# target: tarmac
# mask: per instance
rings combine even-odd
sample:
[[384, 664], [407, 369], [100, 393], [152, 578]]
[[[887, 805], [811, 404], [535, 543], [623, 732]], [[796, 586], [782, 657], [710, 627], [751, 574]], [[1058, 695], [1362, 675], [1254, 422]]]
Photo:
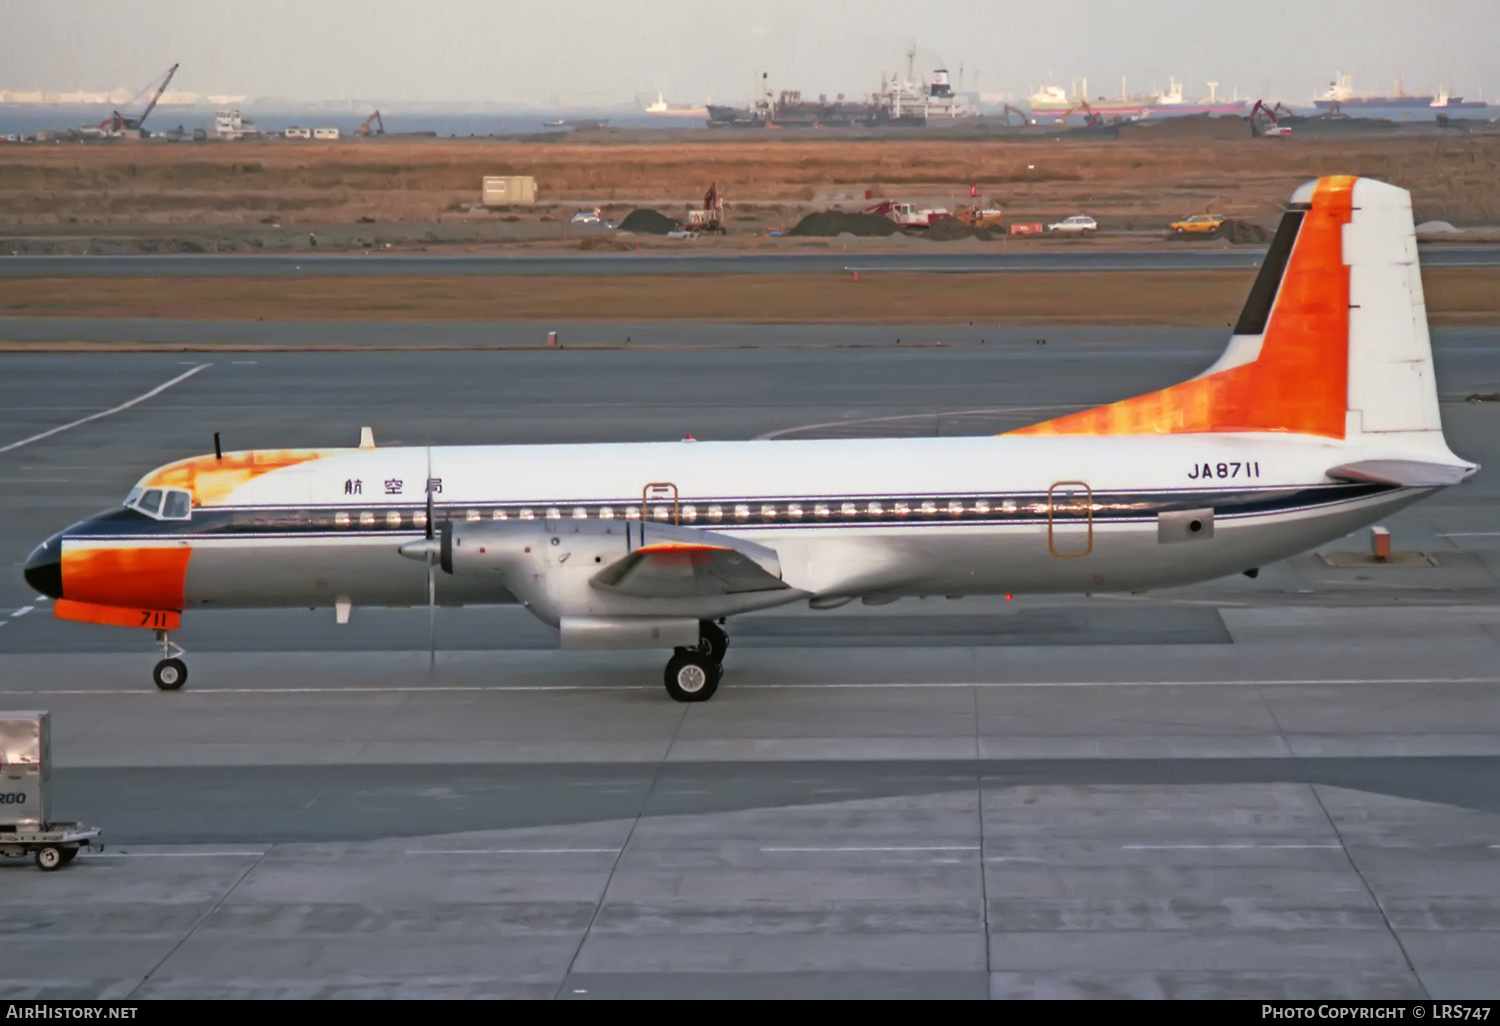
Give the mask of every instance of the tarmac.
[[1199, 372], [1224, 344], [1222, 330], [1074, 328], [920, 347], [781, 339], [782, 328], [726, 327], [709, 343], [597, 350], [337, 353], [7, 354], [0, 382], [0, 538], [0, 708], [52, 710], [57, 814], [103, 827], [108, 848], [54, 873], [0, 861], [1, 997], [972, 997], [1493, 998], [1500, 985], [1500, 491], [1491, 469], [1500, 457], [1500, 366], [1494, 329], [1435, 331], [1437, 374], [1449, 444], [1487, 469], [1388, 520], [1402, 565], [1363, 562], [1360, 536], [1243, 577], [1143, 596], [905, 601], [822, 612], [786, 608], [731, 621], [726, 683], [711, 703], [683, 707], [665, 697], [658, 653], [559, 653], [546, 630], [514, 607], [438, 610], [366, 610], [339, 628], [329, 610], [194, 615], [180, 634], [192, 675], [181, 693], [153, 689], [149, 637], [55, 621], [18, 575], [29, 547], [77, 518], [112, 504], [151, 466], [212, 447], [353, 444], [366, 423], [385, 444], [980, 433], [1160, 386]]
[[[830, 239], [828, 244], [846, 246], [839, 251], [762, 253], [695, 252], [553, 253], [528, 251], [511, 255], [368, 254], [64, 255], [21, 254], [0, 256], [0, 277], [282, 277], [414, 275], [427, 277], [706, 274], [767, 274], [869, 271], [951, 273], [1235, 270], [1258, 267], [1265, 247], [1203, 247], [1129, 250], [1092, 248], [1087, 240], [1048, 240], [1058, 251], [1038, 252], [1035, 243], [1010, 251], [1002, 241], [994, 251], [919, 252], [911, 246], [941, 245], [914, 240], [898, 251], [861, 251], [884, 240], [854, 240], [852, 251], [842, 239]], [[1429, 267], [1486, 267], [1500, 265], [1500, 246], [1445, 245], [1423, 247], [1422, 264]]]

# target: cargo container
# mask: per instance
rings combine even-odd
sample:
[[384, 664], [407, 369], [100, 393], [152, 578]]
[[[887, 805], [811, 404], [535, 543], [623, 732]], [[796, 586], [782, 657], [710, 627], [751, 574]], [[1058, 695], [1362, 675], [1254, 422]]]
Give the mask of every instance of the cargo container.
[[518, 204], [534, 204], [536, 200], [536, 182], [533, 176], [485, 176], [482, 182], [482, 206], [500, 206]]
[[312, 138], [319, 140], [338, 140], [340, 137], [340, 129], [336, 128], [314, 128], [312, 131]]
[[78, 823], [53, 820], [51, 804], [50, 712], [8, 712], [0, 716], [0, 856], [14, 857], [32, 854], [41, 870], [53, 871], [70, 862], [81, 849], [95, 847], [102, 851], [104, 846], [97, 842], [100, 830]]
[[311, 129], [293, 126], [286, 129], [284, 134], [286, 139], [310, 139], [312, 135]]

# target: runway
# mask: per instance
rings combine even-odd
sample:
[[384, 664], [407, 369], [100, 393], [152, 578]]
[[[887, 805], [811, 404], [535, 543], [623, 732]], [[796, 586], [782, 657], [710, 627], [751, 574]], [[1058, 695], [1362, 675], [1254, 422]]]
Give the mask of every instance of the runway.
[[[1039, 251], [1034, 247], [989, 251], [930, 251], [940, 244], [915, 241], [914, 247], [892, 252], [861, 252], [859, 246], [826, 252], [747, 253], [529, 253], [510, 255], [291, 254], [151, 255], [0, 255], [0, 277], [289, 277], [391, 275], [432, 276], [519, 276], [837, 273], [863, 271], [954, 273], [1066, 271], [1157, 271], [1232, 270], [1258, 267], [1264, 247], [1113, 250], [1096, 248], [1076, 240], [1056, 240], [1057, 252]], [[1500, 265], [1500, 246], [1444, 246], [1422, 248], [1422, 265], [1430, 267], [1486, 267]]]
[[[426, 610], [359, 610], [343, 629], [327, 610], [185, 617], [190, 683], [176, 695], [151, 689], [149, 638], [53, 621], [15, 566], [47, 534], [113, 502], [150, 466], [212, 447], [353, 444], [366, 423], [384, 444], [984, 433], [1169, 383], [1201, 371], [1223, 345], [1222, 330], [1079, 328], [922, 347], [795, 344], [778, 328], [726, 328], [707, 344], [569, 351], [6, 355], [0, 382], [0, 447], [67, 427], [0, 454], [0, 540], [12, 572], [0, 576], [0, 708], [53, 710], [58, 811], [104, 827], [109, 848], [53, 874], [0, 863], [9, 949], [0, 997], [423, 996], [660, 996], [1490, 998], [1500, 953], [1500, 491], [1500, 405], [1468, 398], [1500, 391], [1494, 330], [1435, 331], [1436, 368], [1450, 444], [1486, 470], [1388, 521], [1398, 550], [1425, 555], [1409, 565], [1371, 566], [1310, 554], [1243, 576], [1146, 596], [905, 601], [818, 613], [788, 608], [732, 621], [726, 683], [712, 703], [679, 707], [664, 696], [656, 653], [565, 653], [520, 609], [439, 610], [430, 648]], [[204, 363], [208, 367], [135, 405], [123, 405]], [[1365, 550], [1353, 537], [1323, 554]]]

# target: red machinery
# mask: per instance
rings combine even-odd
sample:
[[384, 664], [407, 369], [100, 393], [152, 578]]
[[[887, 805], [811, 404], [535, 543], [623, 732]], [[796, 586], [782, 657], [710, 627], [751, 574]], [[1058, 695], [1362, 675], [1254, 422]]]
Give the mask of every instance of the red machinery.
[[1263, 114], [1268, 122], [1265, 128], [1257, 133], [1261, 136], [1271, 138], [1281, 138], [1292, 134], [1291, 126], [1279, 124], [1278, 111], [1288, 116], [1292, 112], [1279, 102], [1271, 106], [1265, 105], [1263, 101], [1257, 100], [1250, 113], [1249, 118], [1252, 128], [1256, 128], [1256, 119], [1258, 115]]

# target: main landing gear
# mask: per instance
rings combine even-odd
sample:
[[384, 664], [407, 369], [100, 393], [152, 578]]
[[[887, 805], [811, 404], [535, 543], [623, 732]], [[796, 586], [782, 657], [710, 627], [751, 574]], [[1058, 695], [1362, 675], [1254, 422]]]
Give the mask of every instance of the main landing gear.
[[167, 630], [155, 630], [156, 640], [161, 649], [163, 657], [153, 668], [153, 681], [160, 690], [173, 691], [181, 689], [187, 680], [188, 672], [186, 665], [180, 657], [184, 653], [180, 647], [171, 642]]
[[716, 691], [723, 674], [722, 661], [729, 644], [728, 636], [719, 626], [708, 620], [700, 623], [700, 640], [698, 646], [677, 648], [666, 666], [665, 685], [670, 696], [678, 702], [703, 702], [711, 698]]

